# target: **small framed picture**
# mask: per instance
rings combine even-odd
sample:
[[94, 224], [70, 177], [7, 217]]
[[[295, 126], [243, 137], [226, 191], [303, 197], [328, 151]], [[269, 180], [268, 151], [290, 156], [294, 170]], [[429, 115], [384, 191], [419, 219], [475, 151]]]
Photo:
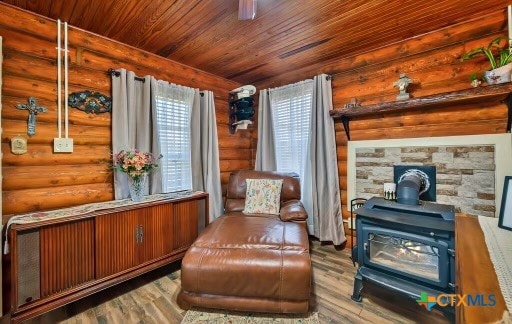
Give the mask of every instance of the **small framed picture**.
[[503, 229], [512, 230], [512, 176], [505, 176], [504, 188], [502, 198], [501, 208], [499, 218], [498, 226]]

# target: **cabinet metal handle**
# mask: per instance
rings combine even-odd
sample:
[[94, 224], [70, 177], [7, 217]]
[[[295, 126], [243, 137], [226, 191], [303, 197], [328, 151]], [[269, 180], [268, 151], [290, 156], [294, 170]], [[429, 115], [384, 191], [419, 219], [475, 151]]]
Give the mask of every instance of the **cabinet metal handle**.
[[136, 225], [135, 231], [136, 243], [138, 244], [143, 242], [143, 226], [141, 225]]

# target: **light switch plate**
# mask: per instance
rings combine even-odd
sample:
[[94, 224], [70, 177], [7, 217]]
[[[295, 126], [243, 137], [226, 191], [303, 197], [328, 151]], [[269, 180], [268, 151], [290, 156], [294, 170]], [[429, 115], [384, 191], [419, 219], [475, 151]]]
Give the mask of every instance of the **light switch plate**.
[[27, 153], [27, 139], [21, 136], [16, 136], [12, 138], [11, 139], [11, 152], [14, 154], [19, 155]]
[[71, 138], [54, 138], [54, 153], [72, 153], [73, 151], [73, 139]]

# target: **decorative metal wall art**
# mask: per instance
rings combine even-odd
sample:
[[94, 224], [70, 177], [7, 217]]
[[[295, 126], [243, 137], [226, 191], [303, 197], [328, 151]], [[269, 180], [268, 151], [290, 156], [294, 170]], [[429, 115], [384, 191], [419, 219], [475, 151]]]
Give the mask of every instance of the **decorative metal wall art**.
[[30, 137], [31, 136], [35, 135], [36, 131], [36, 116], [37, 114], [42, 112], [46, 112], [47, 110], [45, 107], [41, 106], [37, 106], [36, 99], [37, 98], [31, 97], [28, 100], [28, 104], [18, 104], [17, 103], [16, 108], [22, 110], [27, 110], [29, 113], [27, 124], [27, 133]]
[[406, 100], [410, 98], [410, 94], [408, 93], [407, 92], [407, 87], [411, 84], [413, 80], [407, 77], [406, 74], [402, 73], [397, 81], [393, 83], [393, 86], [398, 88], [399, 89], [399, 93], [396, 98], [398, 100]]
[[112, 102], [111, 98], [98, 92], [94, 92], [87, 90], [84, 91], [71, 93], [68, 99], [68, 103], [70, 107], [76, 108], [87, 113], [100, 113], [111, 112], [112, 108]]

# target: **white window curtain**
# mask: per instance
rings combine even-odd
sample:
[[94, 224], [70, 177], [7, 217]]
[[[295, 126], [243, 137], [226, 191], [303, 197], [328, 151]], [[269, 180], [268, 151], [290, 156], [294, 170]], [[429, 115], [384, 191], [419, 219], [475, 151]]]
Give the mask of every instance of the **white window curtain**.
[[302, 202], [308, 213], [308, 229], [311, 234], [317, 237], [322, 241], [332, 241], [336, 246], [345, 242], [345, 237], [342, 224], [340, 194], [338, 180], [336, 148], [333, 122], [328, 111], [332, 109], [332, 95], [331, 82], [327, 75], [323, 74], [312, 79], [294, 84], [269, 90], [268, 99], [265, 94], [266, 90], [260, 91], [260, 98], [258, 120], [258, 145], [256, 155], [256, 170], [273, 171], [292, 171], [298, 173], [301, 179]]
[[313, 111], [311, 117], [310, 140], [306, 170], [306, 180], [307, 184], [304, 188], [304, 196], [310, 199], [311, 203], [314, 228], [313, 235], [323, 241], [332, 241], [336, 246], [346, 241], [343, 225], [339, 184], [334, 122], [329, 113], [333, 108], [331, 78], [324, 74], [314, 77], [313, 100]]
[[194, 103], [192, 110], [192, 120], [191, 124], [194, 131], [192, 133], [192, 172], [193, 178], [192, 185], [194, 190], [204, 191], [209, 193], [209, 222], [213, 221], [223, 213], [223, 206], [220, 175], [220, 169], [216, 115], [215, 108], [215, 100], [213, 92], [209, 91], [196, 91]]
[[297, 83], [269, 90], [269, 98], [271, 115], [272, 117], [275, 163], [277, 171], [294, 172], [300, 176], [301, 192], [301, 200], [308, 214], [307, 224], [309, 233], [313, 234], [315, 230], [314, 227], [313, 206], [311, 190], [305, 190], [305, 187], [311, 187], [311, 178], [308, 173], [307, 167], [309, 166], [308, 157], [311, 128], [311, 120], [313, 100], [313, 80], [306, 80]]
[[[259, 125], [266, 125], [265, 129], [259, 126], [256, 166], [257, 170], [271, 171], [294, 172], [300, 176], [301, 186], [301, 199], [308, 214], [308, 229], [310, 233], [314, 233], [313, 208], [311, 190], [304, 190], [305, 186], [310, 186], [310, 178], [307, 173], [308, 157], [313, 97], [313, 80], [306, 80], [297, 83], [268, 90], [268, 102], [260, 93]], [[265, 170], [260, 166], [266, 166]]]
[[[112, 138], [114, 153], [125, 149], [137, 149], [150, 152], [157, 156], [162, 154], [163, 158], [159, 161], [160, 166], [150, 176], [150, 184], [144, 194], [150, 194], [190, 189], [209, 192], [209, 216], [212, 221], [223, 213], [220, 175], [218, 141], [214, 97], [212, 91], [203, 91], [170, 83], [146, 76], [143, 82], [135, 79], [135, 73], [119, 68], [120, 76], [112, 76], [113, 102], [113, 111], [112, 116], [113, 124]], [[127, 198], [129, 194], [126, 175], [115, 171], [115, 199]], [[200, 226], [205, 226], [201, 222], [204, 218], [199, 218]]]
[[262, 90], [259, 95], [258, 108], [258, 126], [257, 147], [255, 163], [255, 170], [264, 171], [273, 171], [277, 170], [276, 163], [274, 140], [274, 130], [268, 90]]
[[[168, 83], [160, 80], [153, 80], [154, 104], [156, 108], [156, 123], [160, 146], [160, 152], [164, 157], [161, 164], [163, 192], [167, 192], [190, 189], [209, 192], [209, 216], [211, 222], [223, 213], [218, 144], [217, 127], [213, 92], [195, 89]], [[202, 228], [204, 225], [202, 217], [199, 221]]]
[[160, 152], [164, 157], [160, 161], [163, 192], [170, 192], [182, 190], [192, 189], [192, 171], [191, 148], [191, 116], [195, 90], [191, 88], [169, 83], [165, 81], [157, 80], [152, 80], [154, 95], [154, 105], [156, 109], [156, 117], [160, 147]]
[[[123, 150], [129, 150], [138, 149], [142, 151], [151, 152], [158, 150], [152, 123], [154, 112], [151, 108], [150, 76], [145, 76], [144, 81], [136, 80], [134, 72], [123, 69], [118, 69], [119, 76], [112, 75], [112, 142], [113, 154]], [[114, 185], [115, 199], [123, 199], [129, 197], [128, 178], [126, 174], [121, 172], [114, 172]], [[159, 193], [158, 188], [154, 192], [154, 180], [158, 178], [158, 175], [152, 174], [149, 178], [149, 188], [147, 183], [144, 190], [145, 194]]]

